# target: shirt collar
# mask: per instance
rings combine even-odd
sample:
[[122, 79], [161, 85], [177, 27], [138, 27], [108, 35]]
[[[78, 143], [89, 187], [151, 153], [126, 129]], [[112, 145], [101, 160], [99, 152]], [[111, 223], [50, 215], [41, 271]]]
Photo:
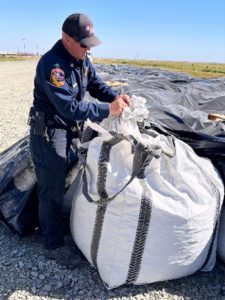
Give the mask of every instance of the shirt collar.
[[69, 62], [70, 60], [70, 65], [73, 64], [73, 65], [77, 65], [81, 66], [85, 64], [84, 63], [85, 58], [84, 60], [80, 60], [75, 58], [67, 51], [62, 42], [62, 40], [58, 40], [55, 45], [56, 49], [61, 52], [59, 53], [61, 54], [67, 58], [68, 60]]

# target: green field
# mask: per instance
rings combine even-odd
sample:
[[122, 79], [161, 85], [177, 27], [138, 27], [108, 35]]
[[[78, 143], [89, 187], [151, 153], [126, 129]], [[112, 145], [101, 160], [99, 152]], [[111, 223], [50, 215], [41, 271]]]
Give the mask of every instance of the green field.
[[206, 78], [225, 77], [225, 64], [209, 63], [196, 63], [184, 62], [162, 61], [139, 60], [117, 59], [102, 59], [94, 58], [94, 63], [113, 64], [123, 64], [141, 67], [147, 67], [160, 68], [178, 72], [186, 73], [196, 77]]
[[16, 56], [12, 56], [4, 57], [0, 56], [0, 62], [3, 61], [3, 62], [6, 61], [17, 61], [26, 60], [26, 58], [21, 56], [20, 57]]
[[[225, 64], [213, 63], [197, 63], [185, 62], [163, 61], [140, 60], [118, 59], [110, 59], [94, 58], [94, 63], [111, 64], [124, 64], [134, 66], [143, 67], [160, 68], [178, 72], [186, 73], [191, 75], [195, 77], [208, 78], [225, 77]], [[37, 59], [37, 57], [0, 57], [0, 61], [14, 61], [30, 59]]]

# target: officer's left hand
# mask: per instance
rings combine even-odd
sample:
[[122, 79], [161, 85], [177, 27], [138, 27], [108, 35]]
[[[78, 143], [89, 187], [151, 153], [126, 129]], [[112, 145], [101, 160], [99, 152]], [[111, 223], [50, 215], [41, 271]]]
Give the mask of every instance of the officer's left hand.
[[130, 101], [130, 96], [126, 94], [121, 94], [123, 95], [118, 95], [116, 98], [116, 99], [121, 98], [129, 107]]

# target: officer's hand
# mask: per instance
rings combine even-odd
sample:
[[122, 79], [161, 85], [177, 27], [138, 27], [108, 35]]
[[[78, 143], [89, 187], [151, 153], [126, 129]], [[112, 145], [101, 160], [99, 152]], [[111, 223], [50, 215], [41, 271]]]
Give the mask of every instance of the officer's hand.
[[122, 95], [120, 95], [115, 98], [115, 100], [111, 103], [110, 103], [109, 107], [109, 111], [111, 115], [118, 116], [120, 116], [122, 114], [125, 107], [128, 107], [128, 105], [125, 100], [124, 100]]
[[121, 95], [119, 96], [122, 97], [122, 98], [129, 107], [130, 101], [130, 96], [126, 94]]

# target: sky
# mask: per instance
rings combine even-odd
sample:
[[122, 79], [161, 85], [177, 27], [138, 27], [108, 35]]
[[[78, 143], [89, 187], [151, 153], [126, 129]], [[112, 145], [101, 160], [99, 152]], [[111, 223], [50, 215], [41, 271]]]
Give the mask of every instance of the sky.
[[78, 12], [86, 14], [93, 20], [95, 34], [104, 42], [91, 50], [95, 58], [120, 58], [177, 61], [225, 63], [225, 0], [119, 0], [105, 1], [101, 0], [63, 1], [41, 0], [9, 1], [1, 0], [0, 11], [0, 51], [23, 51], [42, 54], [51, 48], [61, 36], [62, 23], [68, 15]]

